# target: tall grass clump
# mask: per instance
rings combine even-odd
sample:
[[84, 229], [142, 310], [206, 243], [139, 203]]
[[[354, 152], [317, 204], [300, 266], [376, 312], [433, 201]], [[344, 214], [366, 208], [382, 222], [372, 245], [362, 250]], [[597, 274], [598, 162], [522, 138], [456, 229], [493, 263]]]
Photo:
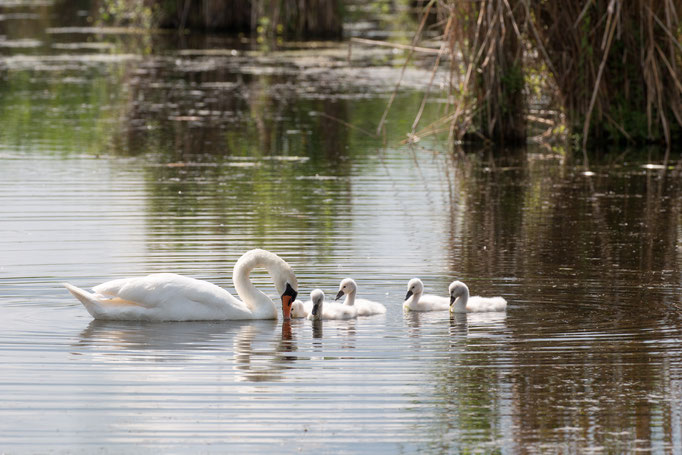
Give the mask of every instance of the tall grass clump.
[[[454, 137], [478, 136], [499, 143], [516, 143], [525, 141], [529, 118], [538, 118], [529, 111], [534, 92], [529, 85], [530, 73], [545, 72], [548, 83], [540, 97], [562, 111], [569, 132], [581, 146], [620, 143], [661, 143], [669, 146], [682, 137], [682, 24], [680, 20], [682, 4], [681, 0], [580, 0], [572, 2], [559, 2], [552, 0], [432, 0], [424, 9], [436, 8], [444, 46], [451, 59], [450, 91], [456, 101], [441, 123], [448, 123]], [[442, 125], [430, 125], [424, 132], [442, 129]]]

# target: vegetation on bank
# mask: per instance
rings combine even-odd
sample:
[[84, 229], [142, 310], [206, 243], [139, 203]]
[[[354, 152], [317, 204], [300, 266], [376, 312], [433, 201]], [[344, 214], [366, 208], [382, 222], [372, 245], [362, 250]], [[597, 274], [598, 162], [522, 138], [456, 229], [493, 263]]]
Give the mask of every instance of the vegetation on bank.
[[203, 30], [239, 33], [246, 33], [264, 38], [307, 39], [316, 38], [339, 39], [342, 35], [343, 6], [341, 0], [258, 0], [236, 1], [212, 0], [101, 0], [100, 17], [107, 21], [131, 22], [137, 25], [167, 28]]
[[[414, 45], [418, 45], [427, 29], [439, 31], [442, 45], [437, 65], [449, 58], [451, 73], [449, 91], [454, 101], [439, 123], [416, 129], [420, 118], [415, 120], [412, 137], [448, 129], [453, 139], [479, 138], [501, 144], [526, 143], [530, 124], [546, 124], [550, 134], [559, 128], [558, 120], [576, 145], [661, 143], [670, 146], [682, 138], [682, 3], [678, 0], [582, 0], [567, 3], [544, 0], [412, 0], [410, 4], [423, 14], [416, 21]], [[102, 17], [125, 19], [127, 11], [139, 11], [157, 26], [247, 33], [258, 39], [281, 39], [340, 38], [343, 32], [344, 4], [341, 0], [251, 0], [242, 3], [211, 0], [102, 0]], [[537, 81], [544, 83], [538, 91]]]
[[[569, 132], [579, 145], [663, 143], [669, 146], [682, 137], [682, 29], [680, 21], [682, 2], [669, 0], [583, 0], [575, 2], [557, 2], [542, 0], [482, 0], [475, 2], [455, 0], [437, 2], [433, 0], [425, 5], [424, 10], [435, 9], [436, 21], [443, 29], [443, 41], [453, 61], [454, 81], [451, 91], [459, 95], [452, 118], [456, 122], [473, 117], [473, 129], [488, 139], [498, 143], [517, 143], [525, 141], [528, 104], [531, 99], [530, 74], [540, 72], [548, 75], [549, 86], [544, 94], [563, 114]], [[465, 110], [460, 106], [461, 100], [467, 102]]]

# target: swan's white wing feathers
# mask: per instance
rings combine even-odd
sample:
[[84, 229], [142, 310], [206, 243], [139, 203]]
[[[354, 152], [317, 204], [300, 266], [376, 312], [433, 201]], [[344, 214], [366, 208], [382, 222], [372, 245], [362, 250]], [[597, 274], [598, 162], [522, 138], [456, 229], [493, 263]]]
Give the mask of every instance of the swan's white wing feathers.
[[246, 304], [232, 296], [229, 292], [209, 282], [170, 273], [161, 273], [142, 277], [119, 279], [103, 283], [93, 288], [95, 298], [104, 308], [111, 307], [120, 307], [122, 304], [136, 306], [138, 311], [145, 316], [140, 319], [158, 319], [165, 314], [167, 319], [183, 320], [219, 319], [223, 318], [240, 319], [250, 319], [252, 313]]

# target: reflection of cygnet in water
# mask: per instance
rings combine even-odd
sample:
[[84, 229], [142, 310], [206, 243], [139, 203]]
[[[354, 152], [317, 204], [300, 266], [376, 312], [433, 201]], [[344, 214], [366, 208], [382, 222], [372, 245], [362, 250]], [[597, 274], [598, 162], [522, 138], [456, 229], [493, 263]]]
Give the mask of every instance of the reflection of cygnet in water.
[[313, 339], [321, 339], [323, 336], [323, 323], [319, 320], [317, 320], [312, 322], [313, 335]]
[[344, 319], [352, 319], [357, 317], [357, 311], [355, 307], [332, 302], [326, 303], [324, 302], [325, 296], [322, 290], [316, 289], [311, 292], [311, 297], [312, 307], [310, 312], [307, 317], [310, 320], [321, 320]]
[[423, 294], [424, 288], [422, 281], [418, 278], [413, 278], [408, 282], [407, 289], [408, 289], [403, 306], [403, 310], [408, 311], [426, 312], [435, 311], [447, 311], [450, 307], [450, 303], [448, 298], [429, 294]]
[[507, 303], [505, 299], [501, 297], [484, 297], [476, 296], [470, 297], [468, 287], [462, 281], [454, 281], [449, 285], [450, 301], [450, 311], [454, 313], [492, 312], [500, 312], [506, 310]]
[[499, 312], [449, 313], [450, 322], [449, 327], [449, 333], [453, 341], [462, 338], [473, 339], [477, 338], [486, 339], [509, 336], [506, 329], [506, 312], [503, 311]]

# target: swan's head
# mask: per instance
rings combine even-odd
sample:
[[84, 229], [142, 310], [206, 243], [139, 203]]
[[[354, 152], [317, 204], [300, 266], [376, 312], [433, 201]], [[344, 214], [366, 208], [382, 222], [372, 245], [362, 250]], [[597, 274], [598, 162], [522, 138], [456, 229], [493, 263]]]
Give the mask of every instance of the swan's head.
[[408, 282], [407, 287], [407, 293], [405, 299], [406, 301], [411, 297], [416, 294], [421, 294], [423, 291], [423, 285], [422, 281], [418, 278], [413, 278]]
[[345, 294], [349, 294], [357, 290], [357, 286], [355, 282], [352, 278], [347, 278], [342, 280], [339, 286], [339, 290], [336, 296], [335, 300], [339, 299]]
[[453, 281], [449, 286], [450, 301], [450, 305], [453, 305], [458, 298], [464, 296], [469, 297], [469, 290], [467, 286], [463, 282], [459, 281]]
[[285, 289], [281, 295], [283, 317], [286, 321], [291, 318], [291, 311], [293, 303], [296, 298], [298, 293], [296, 289], [288, 282], [285, 285]]
[[298, 294], [298, 285], [296, 277], [289, 265], [284, 262], [274, 275], [274, 280], [277, 290], [281, 297], [283, 317], [285, 320], [291, 318], [291, 312], [293, 304]]
[[317, 318], [321, 315], [322, 309], [323, 304], [325, 296], [322, 290], [316, 289], [311, 292], [311, 300], [313, 305], [311, 312], [313, 316]]
[[240, 287], [243, 291], [245, 283], [249, 282], [249, 273], [256, 268], [265, 268], [270, 275], [281, 298], [283, 314], [284, 319], [290, 319], [292, 305], [296, 298], [298, 291], [298, 285], [296, 277], [290, 265], [276, 254], [262, 249], [253, 249], [243, 254], [236, 263], [233, 273], [233, 279], [237, 293], [241, 293]]

